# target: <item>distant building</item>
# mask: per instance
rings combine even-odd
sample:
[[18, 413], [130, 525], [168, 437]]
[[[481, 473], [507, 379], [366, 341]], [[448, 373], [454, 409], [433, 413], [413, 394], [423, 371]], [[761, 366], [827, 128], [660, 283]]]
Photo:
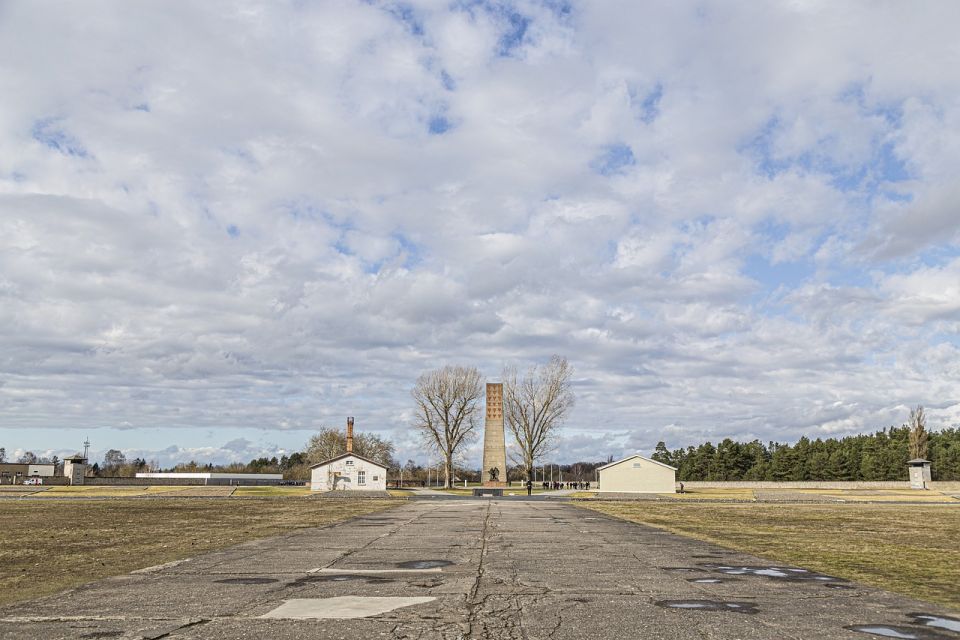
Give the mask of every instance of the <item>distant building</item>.
[[24, 463], [0, 463], [0, 484], [20, 484], [27, 478], [40, 478], [53, 477], [56, 472], [56, 465], [52, 463], [36, 463], [32, 464]]
[[386, 491], [387, 467], [375, 461], [356, 455], [353, 451], [353, 434], [354, 418], [347, 418], [346, 452], [338, 456], [311, 466], [311, 491], [351, 490]]
[[279, 485], [283, 480], [283, 474], [253, 473], [227, 473], [189, 472], [145, 472], [136, 474], [136, 478], [147, 478], [169, 480], [193, 480], [202, 479], [204, 485]]
[[637, 454], [598, 468], [599, 478], [599, 490], [604, 492], [641, 493], [674, 493], [676, 489], [676, 468], [642, 456]]

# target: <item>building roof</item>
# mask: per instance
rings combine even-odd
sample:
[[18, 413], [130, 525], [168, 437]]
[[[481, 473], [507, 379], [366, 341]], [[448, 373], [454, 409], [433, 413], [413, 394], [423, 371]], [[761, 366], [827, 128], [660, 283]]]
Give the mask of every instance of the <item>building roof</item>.
[[331, 463], [349, 456], [351, 456], [382, 468], [385, 470], [387, 469], [386, 465], [351, 452], [346, 452], [342, 454], [321, 462], [316, 463], [308, 467], [311, 469]]
[[638, 458], [672, 470], [677, 472], [677, 468], [638, 454], [634, 454], [625, 458], [605, 465], [596, 469], [598, 471]]
[[913, 465], [929, 464], [930, 462], [931, 461], [921, 458], [917, 458], [908, 461], [908, 464]]

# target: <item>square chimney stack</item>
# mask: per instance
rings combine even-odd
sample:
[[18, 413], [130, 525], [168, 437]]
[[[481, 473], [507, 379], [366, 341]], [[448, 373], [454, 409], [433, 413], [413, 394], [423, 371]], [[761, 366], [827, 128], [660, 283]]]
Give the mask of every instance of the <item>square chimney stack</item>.
[[352, 453], [353, 449], [353, 437], [354, 417], [347, 417], [346, 438], [346, 453]]

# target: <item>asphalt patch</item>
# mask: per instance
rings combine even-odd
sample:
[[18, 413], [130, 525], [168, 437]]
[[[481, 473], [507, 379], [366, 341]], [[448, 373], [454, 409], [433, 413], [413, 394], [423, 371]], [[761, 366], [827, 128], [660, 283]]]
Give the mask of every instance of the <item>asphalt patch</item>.
[[719, 612], [719, 611], [749, 614], [754, 614], [758, 613], [757, 604], [749, 602], [742, 602], [703, 600], [662, 600], [654, 603], [656, 606], [673, 609]]
[[279, 580], [274, 578], [258, 577], [243, 577], [239, 578], [235, 578], [223, 579], [214, 581], [215, 583], [222, 584], [253, 585], [270, 584], [279, 582]]
[[393, 582], [396, 580], [375, 576], [367, 575], [345, 574], [338, 574], [336, 575], [311, 575], [299, 578], [290, 583], [293, 586], [316, 583], [343, 582], [360, 582], [364, 584], [384, 584]]

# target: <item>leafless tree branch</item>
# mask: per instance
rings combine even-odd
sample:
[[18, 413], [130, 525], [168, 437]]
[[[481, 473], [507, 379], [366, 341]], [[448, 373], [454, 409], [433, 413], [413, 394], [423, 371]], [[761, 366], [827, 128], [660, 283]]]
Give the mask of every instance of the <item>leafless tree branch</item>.
[[519, 377], [515, 368], [507, 367], [503, 371], [504, 389], [504, 419], [518, 446], [518, 461], [525, 467], [528, 478], [532, 477], [534, 464], [550, 451], [555, 442], [558, 431], [574, 403], [574, 395], [571, 388], [572, 368], [564, 357], [554, 355], [544, 367], [531, 367], [524, 377]]
[[425, 444], [444, 458], [445, 486], [450, 488], [453, 478], [453, 465], [460, 447], [474, 437], [479, 415], [479, 407], [483, 392], [480, 372], [474, 367], [446, 366], [423, 374], [418, 379], [411, 393], [416, 409], [413, 427], [420, 433]]

